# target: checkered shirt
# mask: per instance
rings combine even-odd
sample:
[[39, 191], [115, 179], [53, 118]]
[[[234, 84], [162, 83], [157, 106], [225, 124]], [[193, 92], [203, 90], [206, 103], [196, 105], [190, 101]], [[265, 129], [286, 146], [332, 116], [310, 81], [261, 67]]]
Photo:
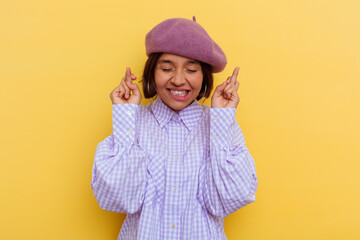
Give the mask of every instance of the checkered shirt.
[[91, 186], [100, 207], [109, 211], [119, 212], [128, 214], [119, 233], [118, 240], [193, 240], [226, 239], [224, 231], [224, 217], [254, 201], [257, 187], [257, 178], [253, 159], [246, 146], [244, 137], [235, 117], [236, 108], [210, 108], [195, 101], [188, 107], [178, 112], [172, 111], [158, 97], [154, 102], [145, 106], [132, 104], [113, 104], [113, 131], [111, 135], [98, 144], [94, 160]]

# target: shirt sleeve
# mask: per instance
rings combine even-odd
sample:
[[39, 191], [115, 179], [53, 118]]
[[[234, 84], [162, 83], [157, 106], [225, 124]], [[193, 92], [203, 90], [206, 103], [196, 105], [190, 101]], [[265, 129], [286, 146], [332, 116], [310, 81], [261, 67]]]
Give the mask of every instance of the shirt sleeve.
[[141, 208], [144, 198], [146, 186], [146, 155], [136, 142], [136, 124], [139, 111], [139, 105], [131, 104], [113, 104], [113, 133], [103, 141], [98, 144], [95, 155], [92, 174], [91, 187], [98, 202], [100, 207], [106, 210], [110, 211], [126, 213], [135, 213]]
[[257, 178], [254, 161], [246, 146], [243, 134], [235, 118], [235, 108], [212, 108], [210, 111], [210, 157], [205, 161], [205, 165], [203, 169], [202, 185], [203, 203], [208, 211], [214, 215], [220, 217], [224, 217], [232, 213], [250, 203], [255, 201], [255, 192], [257, 189]]

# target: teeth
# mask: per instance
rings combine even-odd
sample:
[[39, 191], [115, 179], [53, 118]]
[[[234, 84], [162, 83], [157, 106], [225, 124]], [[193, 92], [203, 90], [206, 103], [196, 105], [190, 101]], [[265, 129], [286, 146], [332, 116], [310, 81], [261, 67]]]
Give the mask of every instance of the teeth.
[[187, 92], [188, 91], [175, 91], [171, 90], [171, 93], [175, 95], [181, 96], [185, 96]]

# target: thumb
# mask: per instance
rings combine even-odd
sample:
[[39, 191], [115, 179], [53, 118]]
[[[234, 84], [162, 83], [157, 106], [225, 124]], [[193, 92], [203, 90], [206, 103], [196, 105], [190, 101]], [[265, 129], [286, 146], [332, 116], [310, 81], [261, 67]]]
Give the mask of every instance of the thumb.
[[223, 94], [222, 93], [225, 89], [227, 85], [227, 81], [224, 81], [223, 83], [217, 86], [214, 92], [214, 94], [219, 95]]
[[134, 95], [139, 95], [140, 93], [140, 91], [138, 85], [132, 82], [126, 82], [127, 86], [130, 88]]

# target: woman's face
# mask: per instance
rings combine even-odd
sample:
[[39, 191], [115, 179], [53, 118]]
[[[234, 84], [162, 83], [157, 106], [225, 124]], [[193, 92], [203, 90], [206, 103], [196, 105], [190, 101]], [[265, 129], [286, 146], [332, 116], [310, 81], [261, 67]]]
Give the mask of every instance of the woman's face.
[[155, 71], [155, 76], [156, 92], [165, 104], [172, 109], [176, 111], [180, 111], [190, 105], [197, 97], [201, 89], [203, 79], [203, 75], [200, 63], [192, 59], [172, 54], [164, 53], [158, 60]]

